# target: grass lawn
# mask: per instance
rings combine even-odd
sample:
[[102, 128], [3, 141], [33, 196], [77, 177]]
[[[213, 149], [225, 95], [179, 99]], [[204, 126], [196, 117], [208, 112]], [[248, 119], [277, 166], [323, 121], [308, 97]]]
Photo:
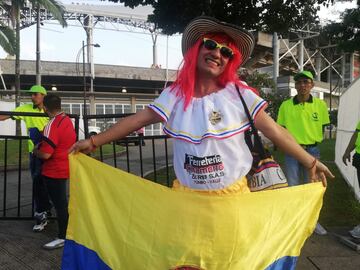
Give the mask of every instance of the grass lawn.
[[[108, 143], [110, 144], [106, 144], [102, 146], [101, 145], [103, 157], [104, 158], [109, 157], [107, 156], [113, 157], [113, 153], [114, 151], [113, 147], [113, 143]], [[100, 159], [100, 148], [101, 147], [97, 148], [95, 152], [91, 153], [91, 157], [92, 157], [96, 159]], [[123, 152], [124, 150], [126, 148], [120, 145], [115, 144], [115, 151], [117, 154]]]
[[[360, 223], [360, 204], [356, 199], [352, 190], [343, 178], [334, 161], [335, 159], [335, 139], [326, 139], [320, 144], [321, 160], [325, 163], [335, 176], [334, 180], [328, 178], [328, 186], [324, 196], [323, 206], [320, 215], [319, 221], [322, 225], [331, 227], [340, 226], [352, 226]], [[281, 163], [283, 163], [283, 154], [279, 151], [275, 151], [274, 154], [275, 159]]]
[[[19, 162], [19, 144], [20, 144], [19, 140], [7, 140], [7, 166], [17, 166]], [[29, 163], [29, 159], [28, 148], [27, 140], [23, 140], [21, 148], [22, 167], [27, 168]], [[4, 166], [5, 145], [5, 141], [1, 139], [0, 144], [0, 167]], [[105, 156], [113, 154], [113, 144], [108, 144], [103, 146], [102, 147], [103, 155]], [[95, 158], [100, 158], [100, 150], [98, 149], [91, 155]], [[115, 147], [117, 153], [123, 151], [124, 147], [117, 145]]]
[[[20, 150], [19, 152], [20, 141], [18, 140], [7, 140], [7, 165], [10, 166], [17, 165], [19, 162], [19, 156]], [[21, 147], [21, 153], [22, 165], [28, 166], [29, 155], [28, 152], [28, 144], [27, 140], [22, 140]], [[4, 166], [5, 157], [5, 140], [1, 140], [0, 143], [0, 167]]]
[[[360, 224], [360, 203], [356, 200], [353, 192], [341, 175], [337, 167], [334, 162], [335, 153], [335, 139], [330, 140], [326, 140], [320, 145], [322, 160], [329, 168], [332, 171], [336, 178], [328, 181], [328, 187], [325, 194], [319, 222], [326, 227], [341, 227], [343, 226], [350, 227], [354, 225]], [[167, 184], [166, 170], [165, 169], [157, 171], [157, 182], [166, 186]], [[284, 159], [283, 154], [279, 151], [273, 151], [274, 157], [282, 165]], [[169, 179], [175, 179], [175, 174], [172, 167], [170, 168], [169, 175]], [[145, 177], [151, 181], [155, 178], [153, 173]]]

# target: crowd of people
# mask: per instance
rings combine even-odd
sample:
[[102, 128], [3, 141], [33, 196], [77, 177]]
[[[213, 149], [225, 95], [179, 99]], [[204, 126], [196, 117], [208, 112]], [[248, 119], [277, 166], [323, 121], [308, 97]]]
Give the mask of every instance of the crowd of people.
[[[324, 126], [330, 123], [326, 103], [310, 94], [314, 85], [313, 76], [310, 71], [302, 71], [294, 76], [297, 95], [283, 102], [280, 106], [277, 123], [265, 112], [267, 102], [258, 95], [255, 90], [239, 79], [237, 69], [248, 60], [254, 47], [255, 41], [251, 33], [234, 25], [226, 23], [210, 17], [201, 16], [190, 22], [185, 29], [182, 38], [183, 63], [173, 84], [163, 90], [158, 98], [143, 110], [120, 120], [107, 130], [89, 138], [75, 142], [76, 136], [72, 122], [61, 109], [61, 98], [53, 94], [47, 94], [43, 86], [35, 85], [29, 90], [33, 102], [16, 108], [14, 112], [32, 112], [47, 113], [48, 117], [12, 117], [24, 121], [31, 139], [29, 143], [30, 167], [34, 185], [35, 213], [36, 222], [33, 231], [41, 231], [45, 228], [52, 206], [54, 206], [58, 222], [59, 233], [57, 239], [44, 245], [47, 250], [64, 246], [68, 216], [67, 206], [66, 185], [69, 175], [68, 152], [77, 152], [90, 153], [100, 146], [126, 136], [136, 130], [141, 137], [144, 126], [160, 122], [164, 125], [163, 131], [173, 139], [174, 155], [174, 168], [177, 179], [174, 183], [174, 188], [191, 190], [205, 194], [248, 193], [246, 176], [252, 165], [252, 156], [244, 138], [244, 133], [249, 127], [249, 122], [238, 93], [243, 97], [257, 128], [286, 154], [285, 163], [285, 172], [290, 186], [320, 181], [326, 186], [328, 178], [333, 178], [332, 172], [320, 161], [319, 145], [322, 141]], [[357, 149], [352, 163], [357, 169], [360, 180], [360, 148], [359, 123], [344, 154], [343, 160], [346, 165], [349, 160], [351, 151]], [[199, 169], [204, 162], [211, 162], [214, 170], [208, 171]], [[360, 225], [351, 231], [352, 236], [360, 239]], [[326, 230], [318, 223], [315, 232], [326, 235]], [[6, 120], [8, 116], [0, 116], [0, 120]], [[216, 177], [213, 176], [216, 169]]]

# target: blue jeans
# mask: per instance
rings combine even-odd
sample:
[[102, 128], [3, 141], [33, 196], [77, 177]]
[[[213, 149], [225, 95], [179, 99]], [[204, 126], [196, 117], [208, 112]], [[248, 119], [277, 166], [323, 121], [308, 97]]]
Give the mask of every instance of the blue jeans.
[[[285, 155], [285, 172], [289, 186], [294, 186], [307, 183], [309, 182], [309, 178], [308, 173], [306, 168], [301, 165], [298, 161], [291, 156], [287, 155]], [[310, 147], [303, 149], [313, 156], [318, 159], [320, 159], [320, 151], [318, 147], [316, 146], [312, 146], [314, 147]]]
[[51, 210], [52, 206], [52, 204], [50, 203], [47, 189], [41, 174], [42, 166], [42, 160], [38, 158], [31, 153], [29, 157], [30, 161], [30, 169], [31, 175], [33, 182], [33, 195], [34, 205], [35, 211], [40, 213], [42, 212]]

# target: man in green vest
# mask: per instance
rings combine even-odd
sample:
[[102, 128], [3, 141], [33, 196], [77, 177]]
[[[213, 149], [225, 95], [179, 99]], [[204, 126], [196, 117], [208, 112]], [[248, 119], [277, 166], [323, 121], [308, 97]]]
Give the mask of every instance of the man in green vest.
[[[16, 116], [0, 115], [0, 122], [10, 118], [14, 120], [21, 120], [25, 122], [27, 132], [30, 137], [28, 144], [31, 176], [33, 181], [33, 189], [35, 209], [35, 213], [34, 215], [36, 222], [33, 228], [33, 231], [38, 232], [44, 229], [48, 222], [47, 218], [52, 207], [51, 203], [49, 202], [48, 193], [41, 177], [41, 169], [42, 161], [33, 155], [34, 141], [36, 144], [39, 139], [40, 134], [49, 120], [48, 117], [24, 116]], [[44, 97], [47, 93], [46, 89], [40, 85], [34, 85], [28, 92], [31, 96], [32, 103], [22, 105], [14, 109], [13, 112], [44, 113], [44, 109], [43, 101]]]
[[[295, 139], [307, 152], [315, 157], [315, 158], [320, 159], [320, 151], [317, 144], [322, 143], [324, 126], [329, 124], [330, 122], [328, 110], [326, 103], [322, 100], [311, 95], [311, 91], [314, 86], [313, 77], [312, 73], [309, 71], [302, 71], [294, 76], [295, 83], [295, 87], [297, 91], [297, 95], [283, 102], [280, 106], [277, 121], [277, 123], [284, 127], [292, 134]], [[291, 156], [285, 155], [285, 174], [286, 174], [289, 186], [294, 186], [310, 182], [310, 181], [307, 171], [298, 161]], [[316, 227], [315, 232], [321, 235], [325, 235], [328, 232], [318, 223]]]

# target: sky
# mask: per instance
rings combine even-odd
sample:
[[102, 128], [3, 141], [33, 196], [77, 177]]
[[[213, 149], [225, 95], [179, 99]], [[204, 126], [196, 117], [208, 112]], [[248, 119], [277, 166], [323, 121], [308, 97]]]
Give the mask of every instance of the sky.
[[[146, 67], [150, 67], [153, 61], [152, 54], [152, 40], [150, 35], [139, 29], [140, 33], [128, 32], [125, 26], [119, 26], [120, 31], [97, 29], [94, 30], [94, 43], [100, 44], [100, 48], [94, 48], [94, 64], [107, 64]], [[53, 21], [45, 22], [41, 29], [40, 45], [41, 51], [41, 60], [46, 61], [76, 62], [76, 57], [82, 46], [82, 41], [86, 39], [86, 35], [84, 30], [78, 22], [78, 26], [71, 26], [63, 28]], [[169, 36], [159, 35], [157, 41], [158, 64], [160, 64], [162, 68], [177, 69], [182, 61], [181, 45], [181, 35]], [[35, 60], [36, 56], [36, 25], [21, 30], [21, 60]], [[339, 19], [339, 11], [343, 11], [346, 8], [351, 8], [356, 6], [356, 0], [351, 3], [347, 2], [339, 2], [334, 6], [326, 9], [322, 8], [319, 13], [323, 23], [330, 18], [335, 19]], [[92, 4], [103, 4], [112, 5], [115, 3], [101, 2], [98, 0], [74, 1], [68, 0], [62, 0], [63, 3], [84, 2]], [[0, 48], [0, 58], [6, 58], [6, 53]], [[74, 24], [75, 20], [70, 23]]]

